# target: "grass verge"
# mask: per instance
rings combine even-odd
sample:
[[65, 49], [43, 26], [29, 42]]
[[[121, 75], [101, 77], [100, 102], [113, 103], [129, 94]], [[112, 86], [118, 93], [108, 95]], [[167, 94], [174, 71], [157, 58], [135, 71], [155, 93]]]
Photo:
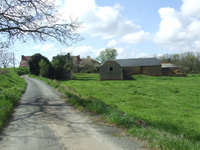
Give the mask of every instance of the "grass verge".
[[5, 124], [8, 118], [9, 118], [13, 111], [15, 106], [18, 104], [18, 100], [19, 101], [21, 96], [25, 90], [26, 86], [26, 84], [25, 80], [17, 75], [16, 72], [14, 72], [13, 68], [9, 68], [11, 69], [1, 69], [0, 78], [0, 131]]
[[[69, 97], [69, 102], [79, 109], [86, 109], [94, 113], [101, 114], [104, 119], [109, 123], [114, 123], [116, 126], [126, 128], [130, 134], [137, 137], [148, 141], [150, 149], [192, 149], [196, 150], [200, 148], [198, 124], [198, 113], [196, 109], [199, 104], [198, 90], [199, 75], [191, 75], [187, 78], [165, 77], [133, 76], [134, 78], [122, 81], [98, 81], [98, 76], [91, 74], [79, 74], [75, 75], [75, 80], [61, 81], [51, 80], [39, 77], [36, 77], [46, 82]], [[183, 110], [189, 110], [188, 116], [181, 115]], [[190, 107], [188, 100], [186, 100], [190, 97], [191, 106], [197, 106], [190, 108]], [[191, 115], [195, 114], [196, 119]], [[192, 126], [187, 124], [192, 122]], [[182, 85], [188, 85], [186, 87]]]

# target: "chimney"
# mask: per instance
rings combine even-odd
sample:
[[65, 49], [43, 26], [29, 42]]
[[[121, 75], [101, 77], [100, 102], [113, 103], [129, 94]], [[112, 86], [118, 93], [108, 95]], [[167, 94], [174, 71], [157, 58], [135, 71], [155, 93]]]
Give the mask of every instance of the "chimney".
[[90, 56], [87, 56], [87, 59], [90, 59]]
[[67, 53], [67, 57], [70, 58], [70, 53]]

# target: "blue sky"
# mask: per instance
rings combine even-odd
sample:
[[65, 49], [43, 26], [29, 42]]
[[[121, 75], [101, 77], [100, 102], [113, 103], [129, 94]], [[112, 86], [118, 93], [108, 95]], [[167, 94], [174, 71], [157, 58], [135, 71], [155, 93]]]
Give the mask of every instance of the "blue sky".
[[82, 41], [69, 47], [61, 45], [56, 42], [51, 42], [35, 43], [30, 40], [25, 43], [16, 42], [14, 46], [16, 57], [19, 62], [21, 59], [21, 55], [30, 56], [36, 53], [40, 53], [50, 59], [61, 52], [67, 53], [69, 52], [74, 55], [80, 55], [81, 57], [85, 57], [89, 56], [93, 58], [97, 57], [100, 51], [106, 48], [115, 48], [118, 52], [117, 58], [128, 58], [149, 57], [153, 57], [154, 54], [160, 55], [168, 53], [179, 53], [193, 51], [200, 51], [200, 0], [117, 0], [61, 0], [65, 3], [62, 4], [63, 7], [60, 11], [64, 18], [68, 18], [71, 14], [73, 18], [79, 17], [79, 21], [83, 21], [84, 28], [79, 31], [85, 39]]

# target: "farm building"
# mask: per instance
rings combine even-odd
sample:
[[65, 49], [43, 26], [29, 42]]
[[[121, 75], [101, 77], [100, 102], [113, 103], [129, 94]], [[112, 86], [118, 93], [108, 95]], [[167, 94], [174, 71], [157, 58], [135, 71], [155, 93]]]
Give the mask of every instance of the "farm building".
[[162, 75], [161, 62], [159, 59], [155, 58], [136, 58], [134, 59], [124, 59], [108, 60], [104, 61], [100, 67], [100, 80], [123, 80], [124, 76], [128, 76], [136, 74], [140, 74], [156, 76], [160, 76]]
[[162, 65], [162, 73], [170, 72], [175, 70], [179, 70], [180, 68], [179, 67], [174, 65], [170, 63], [164, 63], [160, 64]]
[[180, 69], [181, 68], [170, 63], [163, 63], [161, 64], [162, 66], [162, 73], [163, 75], [173, 73], [175, 71], [179, 71]]
[[29, 67], [28, 62], [31, 58], [31, 56], [26, 56], [22, 55], [20, 65], [19, 67]]

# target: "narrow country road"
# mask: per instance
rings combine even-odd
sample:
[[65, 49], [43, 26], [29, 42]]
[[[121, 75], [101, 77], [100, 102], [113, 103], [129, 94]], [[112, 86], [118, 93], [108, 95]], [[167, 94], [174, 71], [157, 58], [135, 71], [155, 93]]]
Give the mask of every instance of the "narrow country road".
[[18, 107], [16, 109], [10, 121], [6, 127], [5, 127], [0, 135], [0, 149], [3, 150], [129, 150], [140, 149], [141, 145], [133, 140], [131, 141], [124, 140], [124, 138], [118, 136], [114, 136], [113, 131], [111, 132], [105, 128], [94, 123], [85, 115], [72, 107], [68, 104], [61, 98], [61, 94], [55, 90], [45, 83], [39, 80], [30, 78], [27, 76], [23, 76], [27, 82], [27, 88]]

